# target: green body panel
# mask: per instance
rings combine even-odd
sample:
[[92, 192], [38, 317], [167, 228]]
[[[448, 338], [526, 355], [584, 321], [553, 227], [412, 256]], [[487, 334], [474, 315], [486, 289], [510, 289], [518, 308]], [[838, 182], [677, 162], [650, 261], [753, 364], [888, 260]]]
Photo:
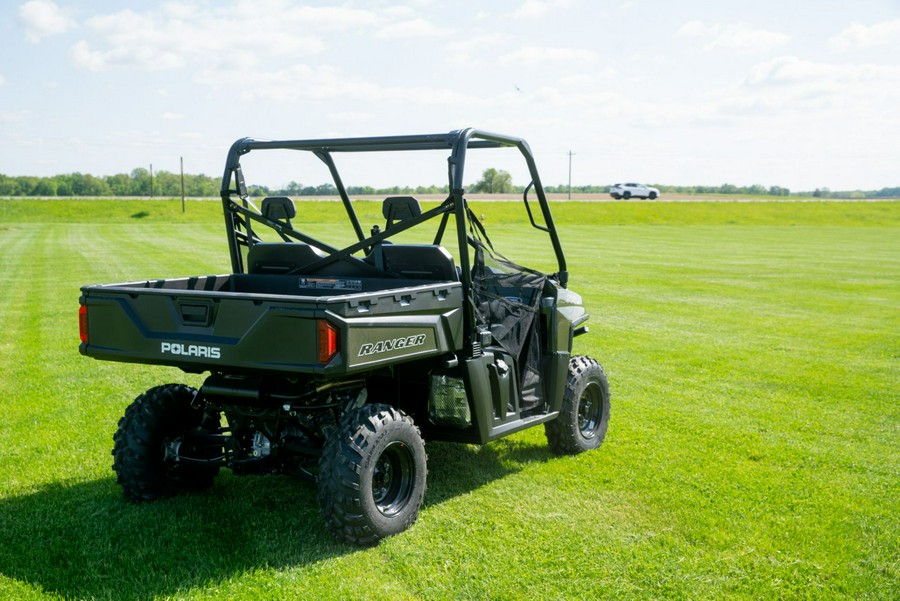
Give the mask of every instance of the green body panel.
[[[177, 366], [189, 371], [244, 372], [288, 372], [296, 374], [326, 374], [333, 377], [365, 371], [383, 365], [454, 352], [461, 348], [462, 296], [460, 283], [425, 284], [350, 294], [277, 294], [247, 291], [247, 282], [230, 275], [82, 287], [82, 303], [88, 308], [88, 343], [81, 345], [81, 353], [100, 359]], [[319, 364], [317, 321], [324, 318], [338, 330], [338, 353], [326, 364]], [[396, 280], [384, 280], [383, 285], [397, 285]]]

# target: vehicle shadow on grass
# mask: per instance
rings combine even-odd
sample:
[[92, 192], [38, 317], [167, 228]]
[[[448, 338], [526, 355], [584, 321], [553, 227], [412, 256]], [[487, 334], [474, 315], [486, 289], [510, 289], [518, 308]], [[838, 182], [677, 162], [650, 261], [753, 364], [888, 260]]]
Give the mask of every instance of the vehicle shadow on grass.
[[127, 503], [112, 478], [77, 484], [57, 483], [26, 495], [0, 500], [0, 573], [68, 598], [148, 598], [171, 595], [205, 583], [224, 579], [254, 568], [309, 564], [354, 551], [332, 541], [319, 517], [314, 487], [284, 477], [237, 478], [224, 471], [211, 491], [144, 504]]
[[[0, 500], [0, 574], [67, 598], [148, 598], [169, 596], [260, 568], [298, 567], [357, 552], [355, 548], [333, 542], [319, 514], [315, 485], [280, 476], [235, 477], [224, 469], [210, 491], [144, 504], [126, 503], [112, 477], [90, 482], [54, 483], [31, 493]], [[504, 439], [483, 447], [429, 442], [429, 488], [424, 502], [430, 507], [521, 470], [526, 464], [551, 458], [547, 448]]]
[[518, 435], [498, 440], [483, 446], [432, 442], [426, 446], [428, 457], [428, 488], [425, 499], [426, 505], [434, 505], [471, 491], [520, 471], [530, 464], [546, 462], [554, 458], [547, 445], [538, 445], [522, 440]]

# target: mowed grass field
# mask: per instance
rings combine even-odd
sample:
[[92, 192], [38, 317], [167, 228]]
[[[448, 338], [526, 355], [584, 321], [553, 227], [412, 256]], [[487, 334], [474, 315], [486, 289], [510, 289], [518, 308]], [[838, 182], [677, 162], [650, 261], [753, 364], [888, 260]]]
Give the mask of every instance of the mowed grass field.
[[[0, 599], [897, 599], [900, 585], [900, 203], [554, 203], [573, 288], [583, 295], [591, 314], [590, 333], [576, 340], [576, 352], [592, 355], [606, 367], [612, 390], [612, 416], [606, 441], [598, 451], [569, 458], [551, 456], [540, 427], [482, 447], [429, 443], [429, 489], [415, 527], [370, 549], [355, 549], [332, 543], [319, 516], [314, 486], [282, 477], [236, 477], [224, 470], [211, 491], [143, 506], [124, 502], [111, 471], [112, 434], [127, 404], [142, 391], [159, 383], [203, 381], [174, 369], [100, 362], [78, 355], [78, 288], [85, 284], [229, 272], [219, 203], [190, 203], [182, 216], [179, 201], [0, 201]], [[520, 236], [520, 203], [475, 203], [496, 246], [512, 258], [549, 270], [553, 263]], [[327, 231], [342, 227], [337, 203], [300, 203], [298, 221]], [[382, 222], [377, 204], [363, 210], [363, 224]]]

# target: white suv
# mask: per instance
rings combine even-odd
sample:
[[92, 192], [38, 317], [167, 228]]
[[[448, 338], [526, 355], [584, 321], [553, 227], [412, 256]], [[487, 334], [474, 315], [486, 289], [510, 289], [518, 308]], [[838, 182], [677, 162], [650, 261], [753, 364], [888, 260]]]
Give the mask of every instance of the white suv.
[[656, 199], [659, 195], [659, 189], [636, 183], [626, 183], [624, 184], [616, 184], [609, 189], [609, 193], [613, 198], [618, 200], [622, 198], [627, 199], [634, 197], [648, 199]]

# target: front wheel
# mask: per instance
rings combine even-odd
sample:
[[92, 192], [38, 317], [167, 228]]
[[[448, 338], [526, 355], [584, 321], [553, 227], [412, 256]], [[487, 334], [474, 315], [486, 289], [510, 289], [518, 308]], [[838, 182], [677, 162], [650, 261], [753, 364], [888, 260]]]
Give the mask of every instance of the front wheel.
[[610, 413], [610, 395], [608, 382], [605, 372], [598, 362], [588, 356], [575, 356], [570, 359], [568, 377], [562, 407], [558, 418], [545, 424], [545, 433], [552, 451], [559, 455], [572, 455], [598, 448], [603, 441], [607, 430]]
[[404, 413], [386, 404], [363, 405], [343, 418], [339, 429], [327, 438], [320, 460], [318, 478], [318, 499], [327, 526], [337, 540], [354, 545], [371, 545], [386, 537], [403, 532], [415, 522], [423, 500], [426, 487], [426, 455], [423, 441], [411, 418]]

